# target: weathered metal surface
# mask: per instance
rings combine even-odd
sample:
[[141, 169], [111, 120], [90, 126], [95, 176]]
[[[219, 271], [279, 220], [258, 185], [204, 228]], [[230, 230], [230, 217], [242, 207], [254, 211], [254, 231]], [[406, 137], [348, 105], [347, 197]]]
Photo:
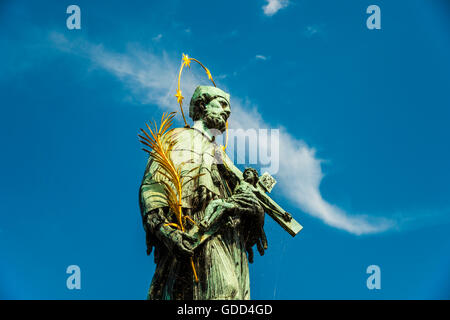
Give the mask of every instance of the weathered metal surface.
[[[265, 175], [266, 183], [258, 184], [258, 177], [256, 171], [248, 170], [242, 172], [233, 164], [222, 147], [215, 143], [212, 130], [223, 132], [230, 112], [229, 95], [221, 90], [213, 87], [198, 87], [191, 102], [190, 115], [195, 121], [193, 128], [177, 128], [174, 132], [177, 136], [177, 141], [171, 153], [173, 163], [183, 168], [191, 176], [202, 175], [183, 186], [182, 195], [182, 213], [194, 220], [195, 224], [186, 221], [186, 232], [173, 228], [175, 216], [168, 208], [160, 181], [165, 178], [157, 175], [158, 165], [150, 158], [146, 168], [139, 195], [142, 218], [147, 237], [148, 254], [155, 247], [155, 256], [156, 270], [149, 290], [148, 299], [250, 299], [249, 270], [248, 265], [253, 259], [253, 248], [255, 244], [261, 256], [267, 248], [267, 242], [264, 230], [264, 212], [266, 212], [287, 231], [292, 235], [298, 234], [302, 227], [274, 201], [266, 194], [273, 186], [275, 182]], [[195, 283], [189, 261], [192, 257], [200, 281]]]

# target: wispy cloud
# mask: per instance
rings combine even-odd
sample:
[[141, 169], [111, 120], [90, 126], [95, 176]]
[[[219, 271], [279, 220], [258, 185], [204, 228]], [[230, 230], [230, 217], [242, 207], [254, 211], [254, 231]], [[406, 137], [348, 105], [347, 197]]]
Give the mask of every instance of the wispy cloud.
[[[336, 206], [329, 203], [323, 198], [320, 192], [320, 184], [324, 175], [321, 168], [321, 160], [317, 158], [315, 150], [308, 146], [305, 142], [294, 137], [281, 127], [279, 148], [281, 161], [278, 165], [279, 169], [276, 177], [279, 182], [277, 186], [290, 202], [305, 212], [320, 219], [325, 223], [331, 226], [357, 235], [381, 232], [395, 226], [394, 222], [383, 218], [378, 218], [362, 215], [351, 215]], [[75, 43], [67, 41], [63, 35], [55, 33], [51, 35], [51, 42], [60, 50], [84, 57], [90, 60], [94, 66], [104, 69], [123, 82], [126, 87], [144, 103], [152, 103], [165, 110], [174, 110], [174, 94], [179, 61], [169, 58], [166, 54], [156, 55], [131, 47], [124, 53], [111, 52], [102, 46], [83, 41]], [[230, 128], [267, 128], [271, 127], [263, 118], [256, 107], [249, 102], [232, 96], [232, 115], [230, 121]], [[192, 73], [188, 73], [183, 79], [183, 92], [186, 92], [185, 96], [192, 92], [199, 81]], [[269, 148], [269, 146], [262, 144], [260, 148]]]
[[311, 38], [321, 33], [323, 28], [317, 25], [310, 25], [306, 27], [304, 31], [304, 35], [308, 38]]
[[265, 15], [270, 16], [271, 16], [277, 13], [279, 10], [288, 6], [289, 2], [288, 0], [266, 0], [267, 4], [262, 7]]
[[[316, 152], [303, 141], [294, 137], [285, 129], [281, 127], [279, 142], [279, 163], [272, 166], [280, 168], [275, 176], [279, 182], [276, 187], [281, 189], [286, 198], [302, 210], [307, 213], [320, 219], [330, 226], [358, 235], [382, 232], [395, 226], [394, 221], [384, 218], [372, 217], [365, 215], [349, 215], [343, 210], [327, 202], [320, 193], [320, 184], [324, 175], [321, 168], [322, 161], [316, 157]], [[232, 105], [233, 109], [230, 121], [230, 128], [270, 128], [269, 124], [263, 119], [256, 106], [238, 99], [234, 99]], [[269, 154], [268, 145], [260, 143], [259, 147], [262, 154]]]
[[265, 61], [265, 60], [269, 59], [265, 56], [263, 55], [259, 55], [259, 54], [255, 56], [256, 59]]
[[158, 42], [163, 37], [162, 34], [158, 34], [158, 35], [152, 38], [152, 40]]
[[[126, 53], [119, 53], [110, 51], [106, 49], [100, 44], [94, 44], [80, 39], [75, 41], [69, 41], [62, 33], [51, 33], [49, 37], [52, 44], [58, 50], [82, 57], [88, 59], [92, 64], [92, 68], [100, 68], [107, 71], [122, 81], [140, 103], [145, 104], [154, 104], [167, 110], [173, 106], [172, 96], [175, 90], [177, 75], [179, 64], [175, 62], [164, 53], [158, 56], [149, 52], [145, 52], [136, 46], [129, 45]], [[186, 83], [188, 87], [194, 86], [195, 79], [193, 73], [188, 73], [183, 79]]]

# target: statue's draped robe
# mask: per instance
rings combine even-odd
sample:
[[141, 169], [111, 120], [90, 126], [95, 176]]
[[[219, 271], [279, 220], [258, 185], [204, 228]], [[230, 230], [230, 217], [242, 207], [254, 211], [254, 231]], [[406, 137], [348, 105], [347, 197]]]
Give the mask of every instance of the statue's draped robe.
[[[162, 186], [158, 181], [162, 177], [155, 176], [158, 165], [150, 157], [140, 189], [140, 204], [144, 225], [147, 235], [147, 244], [149, 248], [155, 247], [155, 256], [156, 270], [148, 294], [148, 299], [250, 299], [249, 276], [248, 264], [241, 221], [239, 215], [226, 217], [217, 234], [209, 239], [201, 246], [196, 249], [193, 258], [200, 283], [195, 283], [189, 259], [178, 259], [164, 243], [159, 231], [161, 226], [170, 222], [176, 222], [168, 210]], [[199, 167], [188, 174], [190, 177], [202, 173], [200, 177], [187, 183], [183, 188], [182, 201], [183, 212], [191, 215], [196, 222], [201, 221], [207, 203], [202, 203], [199, 209], [196, 204], [199, 186], [205, 188], [209, 194], [208, 199], [223, 199], [230, 195], [229, 191], [231, 182], [226, 174], [219, 173], [218, 167], [223, 168], [218, 162], [217, 153], [229, 167], [232, 163], [220, 146], [198, 130], [191, 128], [179, 128], [174, 130], [177, 142], [172, 151], [171, 156], [176, 166], [182, 165], [183, 170], [187, 171], [195, 167]]]

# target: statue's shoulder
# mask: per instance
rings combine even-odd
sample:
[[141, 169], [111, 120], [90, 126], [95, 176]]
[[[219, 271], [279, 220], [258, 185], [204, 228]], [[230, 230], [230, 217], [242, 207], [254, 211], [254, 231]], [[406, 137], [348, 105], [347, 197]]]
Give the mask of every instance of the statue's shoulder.
[[181, 127], [177, 128], [173, 128], [173, 133], [179, 136], [182, 135], [187, 135], [192, 134], [191, 131], [193, 131], [191, 128]]
[[201, 133], [197, 130], [193, 128], [188, 128], [185, 127], [181, 128], [174, 128], [173, 131], [174, 136], [177, 140], [177, 144], [180, 145], [191, 144], [195, 142], [197, 146], [197, 144], [208, 145], [212, 143], [205, 135]]

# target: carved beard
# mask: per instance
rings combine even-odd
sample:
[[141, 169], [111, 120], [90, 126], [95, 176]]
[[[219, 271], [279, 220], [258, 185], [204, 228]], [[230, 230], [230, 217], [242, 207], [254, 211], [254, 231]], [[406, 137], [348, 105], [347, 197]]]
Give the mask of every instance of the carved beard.
[[219, 114], [211, 112], [206, 111], [206, 113], [204, 116], [203, 120], [208, 129], [214, 129], [219, 130], [221, 134], [225, 131], [226, 127], [226, 122], [223, 117]]

